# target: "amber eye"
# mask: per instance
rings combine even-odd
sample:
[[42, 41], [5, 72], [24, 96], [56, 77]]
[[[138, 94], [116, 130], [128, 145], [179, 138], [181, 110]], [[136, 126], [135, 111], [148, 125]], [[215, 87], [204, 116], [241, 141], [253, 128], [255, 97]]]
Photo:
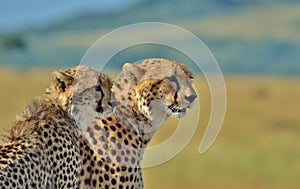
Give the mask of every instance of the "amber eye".
[[70, 96], [69, 103], [70, 104], [71, 104], [73, 100], [72, 96], [71, 98]]

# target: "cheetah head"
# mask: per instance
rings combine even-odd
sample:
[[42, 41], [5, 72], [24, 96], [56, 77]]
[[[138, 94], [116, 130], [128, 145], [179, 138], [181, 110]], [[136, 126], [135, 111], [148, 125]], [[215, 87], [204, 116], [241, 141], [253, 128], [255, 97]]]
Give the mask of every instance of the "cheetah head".
[[188, 103], [183, 99], [180, 98], [179, 93], [175, 86], [167, 79], [155, 79], [151, 78], [149, 79], [145, 79], [137, 83], [137, 84], [134, 88], [130, 94], [129, 101], [130, 106], [133, 107], [133, 110], [136, 110], [141, 113], [142, 117], [146, 117], [147, 119], [154, 120], [160, 117], [165, 115], [177, 118], [185, 117], [187, 108], [191, 108], [192, 104], [190, 102]]
[[106, 116], [112, 112], [111, 102], [111, 91], [110, 91], [112, 84], [111, 80], [107, 76], [92, 69], [87, 66], [81, 65], [65, 70], [57, 70], [52, 72], [51, 77], [51, 83], [50, 87], [46, 90], [46, 94], [52, 99], [53, 99], [60, 105], [62, 109], [68, 112], [71, 117], [75, 119], [79, 126], [81, 130], [85, 131], [90, 123], [94, 120], [95, 117], [102, 117]]
[[185, 64], [171, 60], [165, 59], [147, 59], [138, 64], [125, 63], [123, 67], [123, 72], [115, 82], [112, 88], [114, 100], [118, 103], [127, 104], [134, 104], [144, 115], [153, 120], [162, 113], [164, 113], [175, 118], [185, 117], [187, 109], [192, 107], [197, 97], [196, 92], [192, 84], [192, 74]]

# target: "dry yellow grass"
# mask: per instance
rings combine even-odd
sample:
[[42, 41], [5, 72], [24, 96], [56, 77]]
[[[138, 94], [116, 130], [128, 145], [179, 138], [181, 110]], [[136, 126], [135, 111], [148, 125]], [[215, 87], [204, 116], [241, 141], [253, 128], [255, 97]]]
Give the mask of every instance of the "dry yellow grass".
[[196, 85], [200, 94], [201, 114], [202, 117], [199, 124], [199, 128], [192, 141], [186, 149], [175, 158], [163, 165], [145, 170], [146, 188], [247, 188], [298, 188], [300, 183], [297, 178], [300, 173], [300, 146], [298, 139], [300, 136], [300, 118], [299, 116], [300, 90], [299, 86], [300, 78], [256, 76], [227, 76], [226, 80], [228, 96], [228, 104], [226, 118], [221, 132], [216, 142], [210, 150], [203, 155], [196, 154], [203, 132], [203, 127], [207, 124], [209, 109], [209, 95], [207, 85]]
[[[201, 155], [197, 153], [200, 141], [209, 118], [210, 104], [210, 95], [206, 84], [203, 78], [196, 78], [195, 83], [200, 97], [201, 111], [199, 127], [189, 145], [175, 158], [162, 165], [144, 169], [145, 188], [223, 188], [237, 189], [270, 188], [276, 189], [287, 188], [299, 188], [300, 182], [298, 178], [300, 174], [300, 119], [299, 115], [300, 93], [299, 83], [300, 78], [284, 77], [250, 76], [232, 75], [225, 77], [228, 95], [228, 104], [225, 122], [217, 141], [207, 153]], [[31, 98], [43, 93], [49, 82], [49, 76], [50, 70], [31, 70], [25, 71], [10, 69], [0, 69], [0, 111], [1, 131], [8, 128], [15, 115], [20, 112]], [[160, 143], [170, 136], [177, 127], [172, 126], [176, 121], [171, 119], [160, 128], [151, 145]]]

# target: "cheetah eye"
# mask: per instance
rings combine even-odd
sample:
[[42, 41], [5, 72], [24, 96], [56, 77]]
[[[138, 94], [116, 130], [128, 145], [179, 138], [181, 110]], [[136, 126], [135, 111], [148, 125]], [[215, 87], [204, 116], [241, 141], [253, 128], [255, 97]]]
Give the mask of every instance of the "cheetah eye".
[[70, 104], [71, 104], [73, 100], [72, 96], [71, 98], [70, 96], [69, 103]]

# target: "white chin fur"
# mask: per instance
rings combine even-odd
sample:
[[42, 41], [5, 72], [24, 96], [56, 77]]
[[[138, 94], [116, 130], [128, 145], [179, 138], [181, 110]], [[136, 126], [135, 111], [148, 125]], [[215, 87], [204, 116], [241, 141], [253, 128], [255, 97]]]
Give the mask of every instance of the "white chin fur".
[[186, 111], [178, 112], [173, 112], [169, 109], [166, 110], [167, 114], [168, 115], [174, 118], [178, 118], [176, 119], [182, 118], [186, 115]]
[[112, 108], [111, 110], [108, 110], [101, 113], [97, 113], [99, 114], [95, 117], [97, 118], [101, 118], [110, 116], [113, 112]]
[[78, 125], [80, 130], [82, 131], [86, 131], [89, 125], [97, 118], [107, 117], [107, 116], [111, 115], [112, 111], [112, 109], [101, 113], [96, 112], [94, 109], [90, 108], [91, 107], [85, 108], [81, 107], [79, 111], [75, 114], [71, 109], [71, 114], [72, 116], [75, 120]]
[[186, 114], [186, 112], [179, 112], [181, 113], [177, 112], [179, 113], [173, 113], [172, 111], [172, 114], [169, 114], [174, 118], [178, 118], [176, 119], [183, 118]]
[[84, 117], [80, 116], [81, 117], [76, 117], [75, 120], [78, 126], [81, 131], [86, 131], [89, 125], [93, 122], [94, 118], [95, 117], [91, 114], [86, 114]]

